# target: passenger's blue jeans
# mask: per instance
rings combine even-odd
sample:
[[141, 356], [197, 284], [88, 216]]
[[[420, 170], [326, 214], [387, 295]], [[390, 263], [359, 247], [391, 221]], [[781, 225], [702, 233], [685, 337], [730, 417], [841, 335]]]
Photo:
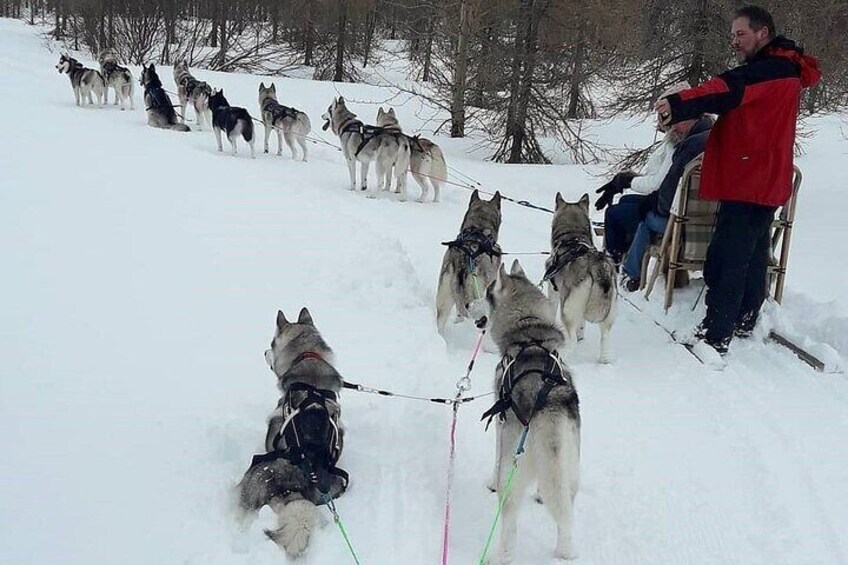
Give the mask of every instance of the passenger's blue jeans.
[[641, 220], [640, 208], [647, 197], [639, 194], [629, 194], [620, 198], [617, 203], [608, 207], [605, 212], [604, 230], [605, 236], [605, 249], [616, 263], [620, 263], [622, 258], [628, 249]]
[[660, 215], [654, 211], [650, 211], [640, 224], [637, 229], [632, 242], [623, 263], [623, 271], [630, 279], [640, 280], [641, 272], [642, 259], [651, 242], [652, 235], [656, 234], [660, 235], [664, 234], [668, 218]]

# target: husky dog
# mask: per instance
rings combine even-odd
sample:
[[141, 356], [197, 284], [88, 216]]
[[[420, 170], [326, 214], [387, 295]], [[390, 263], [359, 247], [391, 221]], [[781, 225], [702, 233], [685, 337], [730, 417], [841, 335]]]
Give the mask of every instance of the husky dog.
[[548, 282], [548, 294], [555, 310], [558, 305], [570, 346], [574, 345], [578, 339], [582, 339], [585, 321], [599, 324], [601, 330], [599, 362], [609, 363], [608, 344], [608, 335], [613, 324], [616, 312], [617, 290], [614, 264], [611, 258], [596, 249], [593, 242], [589, 212], [589, 196], [585, 193], [578, 203], [569, 203], [557, 192], [555, 211], [552, 223], [551, 238], [552, 252], [546, 263], [546, 272], [543, 280]]
[[108, 88], [111, 87], [115, 93], [115, 105], [119, 104], [122, 111], [126, 109], [125, 103], [128, 99], [131, 109], [134, 109], [134, 86], [131, 72], [128, 68], [121, 66], [118, 62], [118, 54], [114, 49], [108, 48], [100, 52], [98, 59], [100, 66], [100, 71], [105, 81], [107, 87], [105, 95], [105, 103], [108, 104]]
[[106, 84], [103, 77], [99, 71], [84, 67], [83, 64], [66, 54], [61, 54], [59, 61], [55, 67], [59, 73], [64, 73], [68, 74], [74, 94], [76, 105], [79, 106], [86, 101], [93, 106], [92, 91], [97, 98], [98, 105], [103, 105], [106, 101]]
[[[441, 185], [447, 178], [447, 166], [442, 152], [439, 146], [427, 139], [417, 136], [406, 136], [410, 146], [410, 155], [409, 170], [421, 189], [421, 194], [418, 201], [423, 203], [426, 199], [431, 184], [434, 190], [433, 202], [439, 202]], [[379, 107], [377, 118], [377, 125], [386, 129], [393, 128], [400, 132], [400, 127], [393, 108], [385, 112]]]
[[251, 158], [255, 158], [254, 141], [254, 131], [252, 119], [247, 110], [243, 108], [230, 106], [224, 95], [223, 89], [219, 90], [214, 90], [212, 95], [209, 99], [209, 107], [212, 113], [212, 125], [217, 141], [218, 150], [223, 151], [221, 135], [222, 131], [226, 132], [227, 137], [231, 144], [233, 152], [233, 156], [237, 156], [237, 139], [240, 134], [250, 147]]
[[419, 200], [423, 202], [427, 197], [429, 190], [428, 183], [432, 186], [434, 193], [433, 202], [440, 202], [441, 185], [447, 180], [447, 165], [441, 148], [436, 144], [428, 139], [416, 135], [409, 138], [411, 151], [410, 172], [423, 191]]
[[311, 132], [311, 123], [307, 114], [294, 108], [279, 104], [277, 100], [275, 84], [271, 83], [269, 87], [265, 87], [264, 82], [259, 85], [259, 106], [265, 130], [264, 145], [264, 152], [269, 153], [269, 137], [272, 130], [276, 130], [278, 142], [277, 156], [282, 155], [282, 146], [284, 138], [292, 154], [292, 159], [296, 159], [296, 153], [294, 143], [295, 139], [302, 149], [302, 161], [307, 162], [308, 152], [305, 136]]
[[347, 162], [350, 178], [350, 190], [356, 190], [356, 162], [361, 164], [360, 190], [367, 190], [367, 173], [372, 161], [376, 163], [378, 185], [381, 190], [388, 190], [390, 187], [386, 180], [391, 169], [395, 167], [401, 202], [406, 200], [406, 171], [409, 167], [410, 150], [408, 138], [399, 131], [373, 126], [364, 125], [346, 106], [344, 98], [340, 97], [334, 100], [322, 117], [325, 121], [324, 130], [330, 128], [340, 139], [344, 156]]
[[[556, 558], [572, 559], [576, 557], [572, 541], [573, 504], [579, 484], [580, 428], [579, 402], [570, 372], [559, 355], [565, 343], [565, 337], [557, 325], [546, 298], [539, 288], [527, 278], [519, 263], [515, 260], [508, 275], [502, 264], [495, 281], [487, 289], [491, 334], [503, 358], [496, 370], [494, 387], [499, 399], [483, 416], [496, 419], [496, 462], [491, 486], [504, 498], [498, 549], [490, 563], [509, 563], [516, 538], [518, 509], [526, 490], [535, 479], [539, 496], [551, 514], [557, 526]], [[514, 456], [526, 445], [526, 452], [518, 461], [518, 468], [508, 493], [504, 493]]]
[[172, 103], [163, 88], [161, 80], [156, 72], [154, 64], [147, 66], [142, 65], [140, 83], [144, 88], [144, 101], [146, 106], [147, 122], [149, 126], [177, 131], [187, 132], [191, 129], [184, 124], [179, 123]]
[[211, 87], [205, 82], [198, 80], [189, 73], [188, 62], [184, 59], [172, 68], [174, 81], [177, 86], [177, 92], [181, 110], [182, 120], [184, 124], [188, 103], [191, 102], [195, 111], [198, 128], [202, 132], [206, 123], [211, 123], [211, 113], [209, 109], [209, 99], [212, 93]]
[[348, 475], [336, 466], [343, 444], [343, 430], [340, 424], [340, 407], [336, 399], [343, 385], [342, 377], [333, 367], [333, 353], [316, 328], [308, 309], [302, 308], [296, 323], [289, 322], [280, 310], [277, 315], [275, 334], [270, 349], [265, 352], [266, 361], [277, 376], [278, 386], [282, 395], [277, 408], [270, 418], [265, 443], [266, 454], [256, 456], [237, 488], [240, 516], [245, 526], [263, 506], [268, 505], [277, 513], [278, 525], [276, 530], [265, 532], [267, 536], [281, 546], [290, 557], [297, 557], [307, 548], [311, 534], [319, 524], [320, 514], [317, 506], [341, 495], [347, 487]]
[[452, 307], [456, 307], [458, 322], [469, 316], [469, 307], [475, 300], [482, 301], [485, 289], [495, 277], [501, 261], [500, 250], [497, 244], [498, 233], [501, 222], [501, 197], [498, 191], [490, 201], [481, 200], [476, 189], [472, 194], [457, 239], [451, 242], [443, 243], [449, 247], [444, 256], [440, 274], [436, 299], [437, 328], [442, 337]]

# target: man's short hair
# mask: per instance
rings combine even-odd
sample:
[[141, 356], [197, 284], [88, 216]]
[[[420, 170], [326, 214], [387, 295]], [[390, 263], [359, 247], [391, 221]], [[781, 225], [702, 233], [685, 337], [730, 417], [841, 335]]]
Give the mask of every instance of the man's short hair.
[[734, 19], [742, 17], [748, 18], [750, 27], [755, 31], [759, 31], [763, 27], [767, 27], [769, 31], [769, 37], [776, 37], [776, 29], [772, 15], [765, 9], [759, 6], [749, 5], [737, 9], [734, 14]]

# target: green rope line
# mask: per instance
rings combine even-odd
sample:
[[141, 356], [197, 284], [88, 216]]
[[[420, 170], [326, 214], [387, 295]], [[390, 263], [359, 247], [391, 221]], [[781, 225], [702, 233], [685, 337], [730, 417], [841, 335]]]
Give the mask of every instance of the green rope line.
[[474, 286], [475, 292], [475, 299], [479, 301], [482, 297], [479, 280], [475, 272], [476, 262], [474, 259], [469, 259], [469, 269]]
[[525, 427], [515, 454], [513, 458], [513, 463], [508, 476], [501, 496], [499, 496], [499, 501], [495, 517], [491, 527], [483, 550], [477, 565], [485, 565], [488, 552], [491, 545], [496, 527], [501, 515], [507, 497], [510, 494], [514, 477], [517, 470], [519, 460], [524, 451], [524, 446], [529, 428]]
[[333, 516], [333, 520], [338, 527], [350, 553], [356, 565], [361, 565], [359, 560], [353, 548], [348, 535], [341, 519], [335, 508], [335, 503], [330, 499], [327, 504], [328, 507]]
[[475, 289], [476, 299], [479, 300], [482, 298], [482, 295], [480, 287], [479, 280], [476, 274], [472, 273], [472, 278], [474, 285]]

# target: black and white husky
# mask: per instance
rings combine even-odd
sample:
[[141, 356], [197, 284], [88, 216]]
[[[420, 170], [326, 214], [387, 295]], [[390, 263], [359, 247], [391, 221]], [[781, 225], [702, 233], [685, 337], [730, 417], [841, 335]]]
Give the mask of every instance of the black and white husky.
[[184, 59], [173, 67], [173, 77], [176, 85], [183, 123], [185, 123], [185, 118], [189, 101], [195, 111], [198, 130], [202, 131], [207, 123], [211, 123], [211, 113], [209, 109], [209, 99], [213, 91], [207, 82], [197, 80], [189, 71], [188, 62]]
[[98, 58], [100, 65], [100, 71], [105, 81], [107, 88], [105, 95], [106, 99], [105, 103], [108, 104], [108, 88], [112, 88], [115, 93], [115, 105], [120, 104], [121, 110], [126, 110], [126, 101], [129, 101], [130, 108], [134, 110], [134, 85], [131, 71], [127, 68], [120, 65], [118, 61], [118, 55], [112, 48], [102, 50]]
[[278, 142], [277, 156], [282, 154], [283, 138], [292, 153], [292, 158], [296, 160], [295, 141], [300, 145], [302, 153], [302, 161], [307, 161], [308, 151], [305, 137], [311, 132], [311, 123], [307, 114], [292, 107], [284, 106], [277, 101], [276, 88], [273, 82], [267, 88], [262, 81], [259, 86], [258, 98], [261, 116], [264, 127], [264, 152], [269, 153], [269, 138], [272, 131], [276, 131]]
[[239, 516], [245, 528], [260, 509], [267, 504], [277, 514], [278, 528], [264, 533], [294, 558], [306, 550], [312, 533], [320, 522], [320, 506], [341, 495], [347, 487], [348, 475], [336, 466], [343, 447], [343, 429], [340, 422], [338, 395], [343, 386], [342, 376], [335, 370], [333, 352], [319, 333], [308, 310], [303, 307], [296, 322], [288, 321], [282, 311], [278, 312], [274, 337], [265, 359], [277, 377], [277, 384], [282, 396], [275, 411], [269, 420], [265, 443], [266, 454], [256, 456], [237, 488]]
[[179, 123], [172, 103], [164, 89], [153, 63], [148, 66], [142, 66], [140, 82], [144, 89], [144, 100], [146, 108], [147, 122], [149, 126], [177, 131], [187, 132], [191, 129], [184, 124]]
[[[497, 491], [504, 503], [498, 545], [489, 563], [503, 564], [511, 562], [516, 541], [518, 510], [528, 488], [536, 482], [538, 495], [556, 523], [557, 533], [555, 556], [560, 559], [576, 558], [572, 537], [573, 505], [579, 484], [580, 432], [579, 400], [568, 368], [559, 356], [565, 344], [565, 336], [556, 323], [547, 299], [538, 287], [527, 278], [519, 263], [515, 260], [508, 275], [502, 264], [495, 281], [487, 291], [491, 335], [503, 357], [496, 370], [494, 387], [499, 400], [483, 415], [496, 420], [496, 460], [490, 488]], [[527, 450], [517, 460], [517, 469], [507, 492], [507, 484], [515, 457], [522, 447]]]
[[80, 106], [85, 101], [93, 105], [92, 92], [97, 98], [97, 104], [102, 105], [106, 103], [106, 84], [104, 79], [100, 72], [94, 69], [84, 67], [82, 63], [66, 54], [61, 54], [59, 61], [55, 67], [59, 73], [66, 73], [69, 77], [74, 94], [76, 106]]
[[223, 151], [221, 132], [225, 132], [227, 137], [231, 144], [233, 152], [233, 156], [237, 156], [237, 139], [240, 134], [250, 147], [251, 158], [255, 158], [254, 143], [254, 129], [252, 119], [247, 110], [243, 108], [230, 106], [224, 95], [223, 89], [219, 90], [214, 90], [212, 95], [209, 99], [209, 107], [212, 113], [212, 125], [216, 138], [219, 151]]

